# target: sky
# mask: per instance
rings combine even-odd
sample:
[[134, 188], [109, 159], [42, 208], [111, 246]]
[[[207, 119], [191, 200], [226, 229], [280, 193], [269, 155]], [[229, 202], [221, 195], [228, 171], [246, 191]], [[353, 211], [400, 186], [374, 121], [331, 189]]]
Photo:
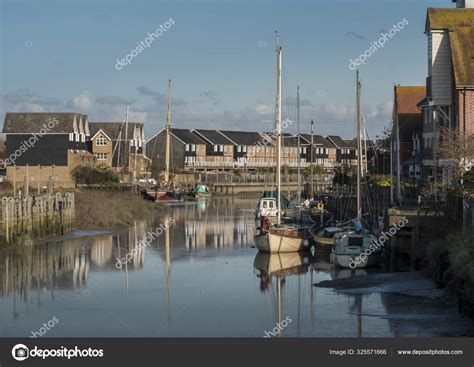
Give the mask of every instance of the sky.
[[[358, 66], [362, 85], [361, 102], [370, 138], [375, 138], [390, 121], [394, 84], [409, 85], [424, 85], [427, 72], [427, 38], [424, 32], [427, 7], [455, 7], [451, 0], [337, 0], [216, 1], [178, 0], [173, 1], [113, 0], [0, 0], [0, 116], [3, 121], [6, 112], [77, 112], [87, 114], [90, 121], [124, 121], [127, 104], [130, 110], [129, 121], [145, 122], [147, 137], [164, 127], [166, 119], [168, 78], [172, 80], [172, 125], [177, 128], [202, 128], [253, 131], [272, 131], [274, 118], [276, 83], [275, 31], [279, 30], [283, 61], [282, 76], [283, 119], [294, 121], [287, 130], [291, 133], [296, 132], [296, 87], [300, 86], [300, 130], [308, 133], [311, 119], [315, 121], [315, 133], [350, 138], [355, 135], [355, 71], [348, 66], [362, 54], [368, 55], [364, 63]], [[368, 48], [392, 29], [393, 37], [387, 37], [383, 47]], [[130, 63], [121, 65], [116, 62], [128, 56]], [[148, 42], [149, 47], [139, 46], [141, 41]], [[404, 27], [392, 28], [405, 20]], [[153, 32], [159, 36], [148, 37]]]

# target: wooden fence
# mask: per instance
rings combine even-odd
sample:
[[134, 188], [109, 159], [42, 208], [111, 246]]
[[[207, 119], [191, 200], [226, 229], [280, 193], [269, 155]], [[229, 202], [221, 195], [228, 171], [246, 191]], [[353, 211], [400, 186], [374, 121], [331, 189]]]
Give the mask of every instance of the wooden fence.
[[73, 229], [75, 216], [74, 199], [74, 193], [57, 194], [47, 194], [42, 196], [10, 197], [1, 198], [0, 215], [0, 239], [8, 243], [13, 242], [24, 243], [41, 236], [56, 234], [63, 234]]

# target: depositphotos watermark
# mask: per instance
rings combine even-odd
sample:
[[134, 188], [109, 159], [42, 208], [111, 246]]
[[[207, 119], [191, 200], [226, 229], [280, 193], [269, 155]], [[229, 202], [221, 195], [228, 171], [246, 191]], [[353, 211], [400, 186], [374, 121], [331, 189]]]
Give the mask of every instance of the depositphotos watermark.
[[59, 320], [55, 317], [54, 317], [46, 323], [43, 323], [43, 327], [42, 327], [37, 331], [31, 331], [31, 334], [33, 334], [29, 337], [33, 338], [40, 337], [44, 335], [52, 328], [57, 324], [59, 323]]
[[288, 325], [292, 323], [292, 321], [290, 317], [288, 315], [284, 320], [279, 323], [277, 323], [275, 327], [271, 330], [273, 331], [265, 331], [265, 335], [262, 337], [267, 338], [274, 337], [280, 334], [282, 330], [286, 328]]
[[384, 48], [385, 43], [387, 42], [395, 36], [402, 30], [403, 30], [406, 25], [408, 25], [408, 21], [404, 17], [398, 24], [393, 26], [387, 33], [381, 31], [381, 36], [378, 41], [372, 42], [369, 48], [357, 58], [356, 57], [355, 61], [351, 59], [349, 65], [349, 70], [356, 70], [358, 66], [365, 63], [367, 59], [377, 52], [379, 48]]
[[4, 160], [0, 160], [0, 169], [5, 169], [8, 165], [12, 165], [19, 157], [29, 149], [34, 147], [39, 140], [46, 134], [56, 126], [60, 122], [55, 118], [50, 120], [46, 123], [44, 123], [38, 133], [32, 133], [30, 138], [28, 140], [24, 140], [21, 144], [18, 149], [17, 149], [8, 157]]
[[125, 65], [129, 65], [135, 57], [147, 48], [150, 48], [152, 43], [156, 40], [173, 25], [175, 24], [175, 20], [173, 18], [169, 18], [164, 24], [160, 24], [159, 28], [158, 28], [153, 32], [148, 32], [148, 36], [144, 40], [137, 43], [137, 47], [130, 51], [124, 58], [120, 59], [116, 59], [117, 62], [115, 66], [116, 70], [121, 70]]
[[103, 357], [104, 354], [103, 349], [92, 349], [94, 348], [81, 349], [76, 345], [73, 350], [62, 346], [56, 349], [41, 349], [36, 346], [31, 349], [23, 344], [16, 344], [12, 349], [12, 356], [15, 360], [19, 361], [23, 361], [31, 357], [32, 358], [38, 357], [44, 359], [51, 357], [56, 358], [66, 358], [68, 359], [81, 357], [82, 358], [87, 357], [91, 357], [95, 358], [99, 357]]
[[139, 250], [141, 250], [145, 247], [151, 246], [152, 241], [160, 236], [166, 231], [168, 230], [171, 225], [176, 221], [171, 217], [163, 223], [154, 231], [148, 231], [144, 236], [142, 240], [137, 242], [136, 246], [128, 253], [124, 257], [120, 258], [116, 258], [116, 262], [115, 267], [120, 270], [122, 266], [126, 264], [132, 260], [134, 256], [136, 256]]
[[350, 261], [349, 266], [351, 269], [355, 269], [359, 265], [366, 260], [366, 258], [381, 248], [385, 246], [385, 242], [386, 242], [394, 235], [404, 227], [409, 221], [405, 216], [399, 222], [390, 227], [390, 229], [386, 232], [382, 231], [381, 236], [376, 240], [372, 241], [370, 247], [362, 253]]

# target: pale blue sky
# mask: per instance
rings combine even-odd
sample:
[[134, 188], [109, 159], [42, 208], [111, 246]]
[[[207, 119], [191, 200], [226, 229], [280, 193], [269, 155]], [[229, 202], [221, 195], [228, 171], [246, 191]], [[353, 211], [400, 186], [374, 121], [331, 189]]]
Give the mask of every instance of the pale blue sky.
[[[382, 30], [386, 32], [405, 17], [409, 24], [360, 66], [363, 108], [373, 138], [388, 121], [394, 83], [405, 85], [424, 85], [427, 63], [426, 56], [427, 42], [424, 30], [427, 7], [453, 7], [451, 0], [428, 1], [414, 0], [214, 1], [153, 1], [1, 0], [1, 48], [0, 81], [2, 102], [0, 106], [1, 119], [7, 111], [75, 111], [89, 114], [89, 121], [122, 120], [126, 104], [130, 103], [131, 119], [146, 122], [148, 135], [162, 126], [166, 117], [165, 98], [168, 77], [173, 80], [173, 122], [176, 127], [220, 128], [263, 131], [272, 129], [275, 87], [274, 31], [279, 29], [283, 51], [283, 79], [284, 117], [294, 118], [296, 85], [300, 84], [302, 130], [308, 130], [310, 118], [315, 120], [318, 133], [351, 137], [354, 133], [354, 115], [355, 73], [348, 68], [349, 60], [357, 57], [379, 38]], [[174, 18], [175, 24], [120, 71], [115, 70], [116, 58], [122, 58], [169, 18]]]

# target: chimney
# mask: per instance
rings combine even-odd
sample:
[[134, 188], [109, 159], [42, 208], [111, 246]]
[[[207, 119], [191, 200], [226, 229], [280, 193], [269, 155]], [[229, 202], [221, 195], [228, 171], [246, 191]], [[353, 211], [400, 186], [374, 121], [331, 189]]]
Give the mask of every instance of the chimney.
[[452, 0], [452, 2], [456, 3], [456, 7], [459, 8], [474, 8], [474, 0]]

